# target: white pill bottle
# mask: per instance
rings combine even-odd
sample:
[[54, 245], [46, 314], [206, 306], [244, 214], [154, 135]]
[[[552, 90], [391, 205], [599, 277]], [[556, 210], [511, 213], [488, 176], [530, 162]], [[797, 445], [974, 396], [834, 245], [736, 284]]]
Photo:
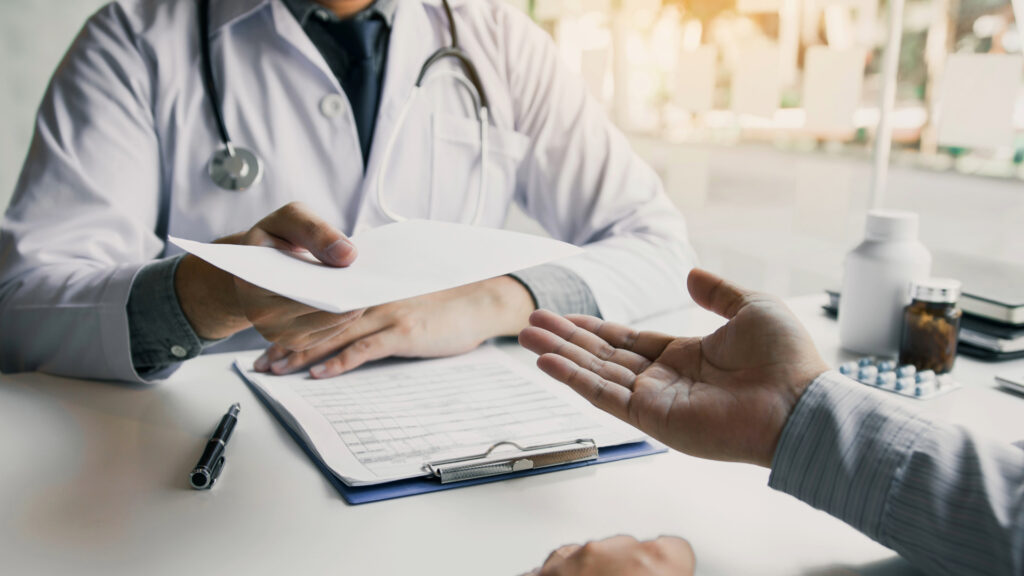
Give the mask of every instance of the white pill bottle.
[[911, 283], [925, 280], [930, 277], [932, 258], [926, 247], [918, 241], [919, 220], [917, 214], [903, 211], [873, 210], [868, 213], [864, 241], [848, 254], [845, 260], [839, 310], [840, 343], [843, 348], [852, 352], [883, 357], [895, 357], [899, 351], [904, 307], [909, 303], [909, 292]]

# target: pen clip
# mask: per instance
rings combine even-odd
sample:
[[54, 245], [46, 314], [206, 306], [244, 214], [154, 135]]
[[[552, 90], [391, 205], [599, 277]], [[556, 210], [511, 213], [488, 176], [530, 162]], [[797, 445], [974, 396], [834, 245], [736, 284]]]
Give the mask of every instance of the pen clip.
[[221, 456], [215, 463], [210, 472], [210, 479], [209, 483], [208, 488], [213, 486], [220, 474], [223, 468], [225, 461], [225, 457]]
[[[596, 460], [598, 456], [598, 449], [595, 441], [591, 439], [580, 439], [567, 442], [523, 447], [514, 442], [506, 441], [496, 443], [482, 454], [436, 461], [425, 465], [432, 475], [440, 479], [442, 484], [482, 478], [586, 461]], [[513, 454], [494, 455], [502, 447], [511, 447], [518, 451]]]

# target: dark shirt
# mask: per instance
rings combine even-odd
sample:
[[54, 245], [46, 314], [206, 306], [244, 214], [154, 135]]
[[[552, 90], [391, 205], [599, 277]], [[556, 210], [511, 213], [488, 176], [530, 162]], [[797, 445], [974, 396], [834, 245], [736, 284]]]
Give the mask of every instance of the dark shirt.
[[354, 15], [344, 19], [339, 18], [323, 6], [312, 0], [283, 0], [320, 53], [335, 76], [350, 102], [356, 124], [365, 169], [372, 143], [387, 57], [389, 40], [398, 0], [376, 0], [366, 8]]

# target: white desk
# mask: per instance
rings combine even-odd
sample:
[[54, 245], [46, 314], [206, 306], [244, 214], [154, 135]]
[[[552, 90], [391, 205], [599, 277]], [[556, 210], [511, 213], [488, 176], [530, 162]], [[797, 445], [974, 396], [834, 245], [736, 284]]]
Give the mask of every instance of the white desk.
[[[540, 563], [558, 545], [624, 533], [645, 537], [671, 533], [689, 538], [697, 550], [699, 575], [802, 574], [914, 574], [906, 563], [838, 521], [766, 486], [768, 471], [751, 466], [708, 462], [674, 453], [356, 507], [348, 506], [230, 368], [230, 356], [209, 356], [188, 363], [169, 381], [151, 387], [85, 382], [32, 374], [0, 377], [0, 573], [147, 574], [268, 573], [360, 575], [439, 574], [477, 576], [518, 574]], [[960, 358], [956, 374], [966, 388], [938, 400], [915, 404], [1003, 439], [1023, 438], [1024, 398], [994, 389], [994, 372], [1024, 372], [1024, 363], [987, 365]], [[188, 488], [186, 478], [216, 421], [235, 400], [244, 406], [229, 452], [227, 468], [215, 489], [201, 494]], [[819, 313], [820, 297], [791, 300], [830, 362], [838, 359], [835, 324]], [[696, 308], [661, 318], [644, 326], [675, 333], [698, 334], [712, 330], [720, 321]], [[525, 363], [533, 356], [518, 350]]]

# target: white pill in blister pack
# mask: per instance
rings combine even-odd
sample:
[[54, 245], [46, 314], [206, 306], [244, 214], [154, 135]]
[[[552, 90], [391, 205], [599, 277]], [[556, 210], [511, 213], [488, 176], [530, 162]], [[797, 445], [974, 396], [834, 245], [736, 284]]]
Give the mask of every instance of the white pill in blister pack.
[[911, 365], [902, 365], [897, 368], [897, 373], [899, 377], [910, 377], [915, 376], [916, 370], [915, 366]]
[[881, 387], [894, 388], [896, 383], [897, 379], [895, 372], [891, 371], [887, 371], [879, 374], [876, 381], [877, 385]]
[[863, 382], [868, 379], [874, 379], [878, 375], [878, 371], [877, 367], [873, 366], [865, 366], [860, 368], [857, 379]]
[[856, 374], [859, 368], [859, 364], [855, 361], [852, 361], [841, 364], [838, 368], [839, 372], [844, 375], [851, 376], [851, 377]]
[[908, 376], [906, 377], [902, 377], [897, 379], [895, 387], [895, 390], [902, 392], [908, 390], [912, 390], [916, 387], [916, 382], [914, 378]]
[[918, 383], [915, 389], [915, 395], [919, 397], [929, 396], [936, 392], [936, 382], [933, 380], [925, 380], [925, 381]]
[[857, 360], [844, 362], [838, 366], [839, 372], [866, 385], [879, 388], [906, 397], [924, 400], [940, 395], [960, 387], [948, 374], [937, 376], [933, 370], [917, 371], [914, 365], [899, 365], [891, 359], [878, 360], [872, 357], [866, 357]]

